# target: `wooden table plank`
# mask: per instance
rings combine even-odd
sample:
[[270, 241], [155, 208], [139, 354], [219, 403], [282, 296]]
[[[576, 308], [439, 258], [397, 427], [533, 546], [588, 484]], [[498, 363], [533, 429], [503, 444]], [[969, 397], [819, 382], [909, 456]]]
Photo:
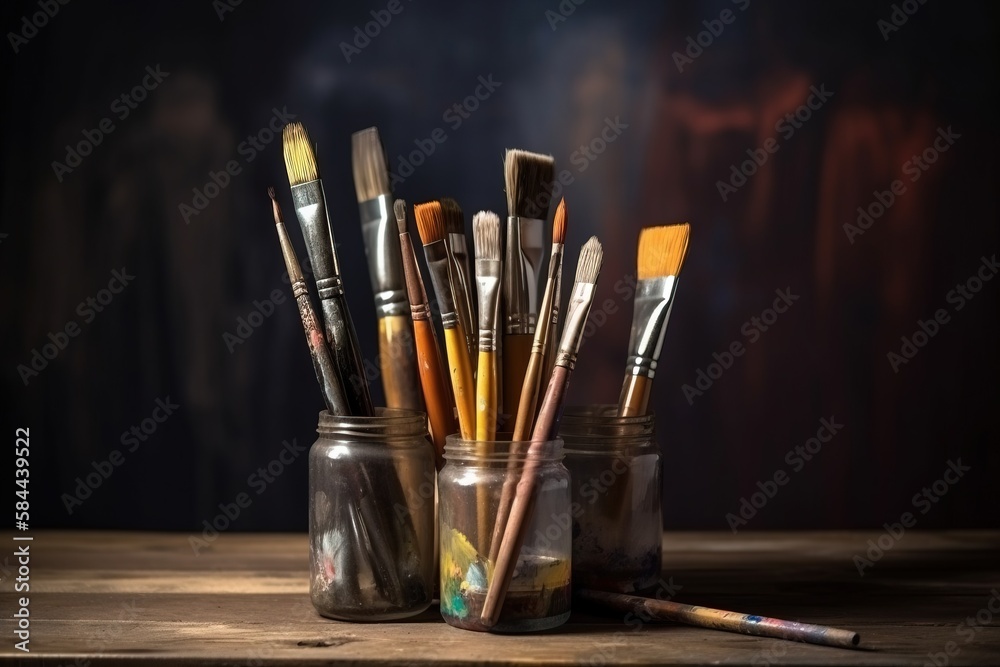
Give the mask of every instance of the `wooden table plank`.
[[[464, 632], [443, 624], [435, 608], [407, 622], [376, 624], [340, 623], [320, 618], [309, 603], [305, 535], [223, 534], [197, 556], [184, 534], [93, 532], [36, 533], [31, 548], [31, 655], [13, 650], [14, 581], [5, 575], [0, 594], [3, 607], [1, 660], [15, 658], [27, 664], [153, 664], [274, 665], [477, 664], [504, 665], [626, 664], [923, 665], [954, 641], [959, 652], [947, 658], [948, 666], [1000, 663], [1000, 592], [991, 613], [987, 605], [1000, 583], [1000, 531], [964, 531], [924, 533], [910, 531], [860, 578], [852, 560], [879, 533], [854, 532], [740, 533], [673, 533], [665, 535], [665, 579], [680, 587], [676, 600], [849, 628], [861, 632], [865, 651], [834, 649], [672, 625], [648, 625], [622, 615], [601, 617], [577, 611], [564, 629], [538, 636], [501, 636]], [[984, 627], [961, 625], [979, 612]]]

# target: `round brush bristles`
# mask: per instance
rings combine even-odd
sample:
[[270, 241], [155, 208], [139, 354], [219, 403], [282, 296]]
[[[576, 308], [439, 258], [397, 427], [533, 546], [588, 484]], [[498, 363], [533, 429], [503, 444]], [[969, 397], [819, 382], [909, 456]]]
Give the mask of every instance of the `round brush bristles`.
[[391, 193], [390, 182], [386, 155], [377, 128], [372, 127], [353, 133], [352, 138], [352, 160], [353, 174], [358, 202], [363, 202]]
[[559, 203], [556, 210], [553, 223], [552, 244], [564, 244], [566, 231], [567, 215], [565, 199], [563, 197]]
[[406, 207], [406, 201], [402, 199], [396, 199], [393, 205], [393, 209], [398, 228], [400, 234], [407, 232]]
[[603, 259], [603, 251], [602, 246], [596, 236], [592, 236], [584, 245], [580, 254], [577, 267], [576, 280], [577, 283], [585, 283], [596, 284], [600, 271]]

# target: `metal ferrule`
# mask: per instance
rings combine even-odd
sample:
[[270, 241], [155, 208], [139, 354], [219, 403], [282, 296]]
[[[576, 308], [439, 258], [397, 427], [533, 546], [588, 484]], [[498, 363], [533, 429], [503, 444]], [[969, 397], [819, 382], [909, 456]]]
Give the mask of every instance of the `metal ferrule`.
[[425, 256], [434, 291], [438, 301], [443, 327], [448, 329], [457, 327], [457, 317], [454, 298], [451, 288], [449, 260], [445, 243], [441, 240], [424, 246]]
[[666, 276], [642, 280], [638, 282], [634, 300], [634, 312], [630, 337], [627, 375], [642, 375], [652, 379], [654, 376], [672, 306], [677, 284], [677, 276]]
[[[540, 308], [540, 313], [547, 313], [551, 307], [558, 309], [558, 299], [554, 296], [558, 294], [558, 281], [560, 264], [555, 254], [557, 249], [563, 246], [554, 244], [546, 282]], [[546, 347], [546, 340], [549, 336], [549, 330], [554, 329], [551, 325], [557, 321], [557, 315], [555, 319], [543, 319], [538, 322], [532, 345], [532, 354], [543, 354]]]
[[303, 296], [308, 296], [308, 288], [306, 283], [304, 279], [299, 279], [292, 283], [292, 288], [293, 298], [296, 300]]
[[534, 332], [535, 316], [532, 312], [528, 278], [529, 274], [525, 259], [521, 251], [522, 243], [521, 239], [522, 227], [520, 223], [522, 219], [511, 216], [507, 220], [505, 256], [506, 260], [503, 269], [503, 291], [505, 310], [504, 332], [508, 334], [529, 334]]
[[322, 181], [316, 180], [290, 187], [296, 215], [299, 221], [308, 254], [321, 300], [334, 295], [330, 294], [324, 295], [323, 291], [336, 288], [331, 284], [326, 284], [328, 279], [335, 278], [339, 281], [340, 269], [337, 257], [334, 251], [334, 239], [330, 226]]
[[540, 219], [526, 218], [515, 218], [520, 228], [519, 240], [520, 244], [520, 254], [525, 272], [528, 295], [529, 320], [532, 334], [537, 318], [539, 302], [541, 269], [544, 251], [544, 244], [543, 233], [544, 221]]
[[365, 250], [378, 318], [408, 313], [408, 304], [397, 227], [393, 211], [393, 202], [390, 195], [380, 195], [379, 197], [360, 203], [359, 206]]
[[477, 291], [479, 302], [479, 334], [478, 347], [479, 351], [496, 351], [496, 325], [500, 284], [501, 262], [497, 260], [485, 259], [476, 259], [475, 264]]
[[552, 297], [550, 324], [557, 325], [559, 321], [562, 269], [564, 253], [564, 244], [553, 244], [550, 262], [556, 264], [555, 285]]
[[576, 283], [570, 297], [566, 318], [558, 352], [555, 359], [555, 365], [562, 366], [570, 370], [574, 369], [576, 360], [583, 338], [586, 323], [596, 291], [596, 285], [592, 283]]

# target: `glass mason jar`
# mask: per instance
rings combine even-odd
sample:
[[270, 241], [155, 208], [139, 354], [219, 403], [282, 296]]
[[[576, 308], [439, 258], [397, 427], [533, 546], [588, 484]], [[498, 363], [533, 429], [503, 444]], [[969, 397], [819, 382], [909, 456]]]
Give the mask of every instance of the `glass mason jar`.
[[527, 523], [523, 545], [497, 623], [491, 627], [482, 622], [481, 615], [502, 533], [495, 538], [497, 511], [503, 501], [512, 501], [525, 463], [528, 443], [494, 442], [470, 442], [453, 435], [448, 437], [445, 453], [446, 462], [438, 477], [439, 512], [440, 606], [443, 618], [451, 625], [470, 630], [504, 632], [525, 632], [549, 629], [563, 624], [569, 618], [571, 606], [571, 553], [570, 476], [562, 461], [562, 441], [545, 442], [537, 468], [534, 501]]
[[[426, 436], [426, 416], [419, 412], [378, 408], [374, 417], [332, 416], [327, 410], [319, 413], [318, 438], [309, 451], [309, 474], [310, 594], [313, 605], [323, 616], [347, 621], [384, 621], [412, 616], [426, 610], [432, 602], [434, 574], [434, 454]], [[419, 490], [427, 486], [429, 493]]]
[[566, 454], [565, 463], [571, 474], [573, 483], [571, 512], [573, 517], [573, 580], [575, 586], [623, 593], [646, 592], [660, 581], [662, 561], [661, 458], [654, 436], [654, 417], [650, 414], [632, 417], [617, 417], [617, 405], [595, 405], [580, 407], [568, 407], [561, 418], [559, 433], [565, 443]]

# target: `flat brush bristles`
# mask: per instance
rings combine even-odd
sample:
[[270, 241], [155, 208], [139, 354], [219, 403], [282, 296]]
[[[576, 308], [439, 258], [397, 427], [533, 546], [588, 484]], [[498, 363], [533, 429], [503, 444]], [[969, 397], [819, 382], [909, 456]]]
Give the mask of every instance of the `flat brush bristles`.
[[408, 232], [406, 216], [406, 201], [402, 199], [396, 199], [393, 205], [393, 209], [399, 233], [402, 234]]
[[294, 186], [313, 181], [319, 179], [319, 174], [314, 152], [308, 136], [304, 127], [301, 123], [292, 123], [284, 127], [283, 134], [283, 151], [286, 168], [290, 184]]
[[639, 280], [679, 274], [686, 255], [690, 232], [689, 222], [641, 229], [637, 257], [637, 274]]
[[596, 237], [592, 237], [585, 244], [582, 249], [579, 257], [575, 282], [578, 284], [596, 284], [600, 271], [603, 259], [603, 250], [601, 244]]
[[565, 199], [561, 199], [557, 207], [554, 218], [553, 225], [552, 244], [564, 244], [565, 240], [567, 215]]
[[357, 199], [359, 203], [371, 200], [391, 193], [390, 183], [386, 155], [377, 128], [373, 127], [353, 133], [352, 138], [352, 165]]
[[442, 198], [440, 201], [444, 217], [446, 232], [450, 234], [464, 234], [464, 214], [460, 206], [457, 201], [451, 198]]
[[474, 216], [473, 225], [474, 246], [476, 259], [500, 261], [500, 222], [498, 214], [488, 211], [481, 211]]
[[426, 245], [443, 240], [445, 235], [445, 223], [441, 203], [437, 201], [432, 201], [414, 206], [414, 215], [421, 242]]
[[548, 206], [554, 175], [554, 160], [552, 156], [535, 153], [519, 149], [508, 149], [505, 158], [505, 180], [508, 210], [509, 216], [543, 219], [547, 218]]

